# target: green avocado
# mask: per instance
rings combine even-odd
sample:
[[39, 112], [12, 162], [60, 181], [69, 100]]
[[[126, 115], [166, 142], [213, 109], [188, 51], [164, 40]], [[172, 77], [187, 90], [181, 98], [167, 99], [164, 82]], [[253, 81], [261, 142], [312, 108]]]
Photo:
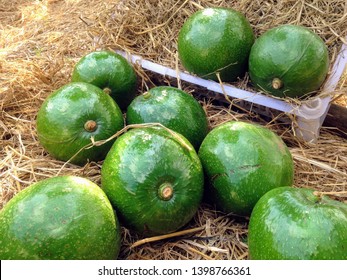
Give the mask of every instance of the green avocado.
[[118, 220], [106, 195], [97, 185], [86, 179], [74, 176], [59, 176], [46, 179], [33, 184], [20, 192], [9, 201], [0, 212], [0, 260], [18, 260], [22, 259], [33, 260], [95, 260], [116, 259], [119, 253], [121, 238]]
[[254, 41], [254, 35], [250, 24], [243, 14], [235, 10], [228, 8], [215, 7], [203, 9], [196, 12], [188, 18], [181, 28], [178, 38], [178, 51], [180, 62], [187, 71], [207, 79], [218, 80], [216, 73], [219, 73], [221, 80], [227, 82], [235, 81], [239, 77], [243, 77], [248, 67], [248, 58], [251, 47]]
[[193, 147], [186, 138], [166, 128], [160, 127], [144, 127], [132, 129], [122, 135], [115, 141], [102, 166], [101, 173], [101, 185], [116, 210], [121, 222], [125, 226], [146, 236], [164, 234], [176, 231], [188, 223], [196, 213], [202, 199], [204, 184], [204, 176], [200, 161]]
[[92, 138], [94, 141], [103, 140], [108, 138], [124, 127], [124, 121], [122, 113], [120, 109], [113, 99], [97, 87], [87, 83], [79, 82], [74, 82], [63, 86], [47, 97], [38, 111], [36, 123], [39, 142], [54, 158], [64, 161], [70, 160], [71, 163], [82, 165], [90, 161], [94, 161], [103, 160], [111, 146], [113, 142], [111, 141], [99, 146], [93, 146], [92, 148], [82, 149], [87, 145], [92, 143]]
[[316, 34], [306, 27], [293, 25], [281, 25], [267, 31], [257, 39], [251, 49], [249, 60], [249, 74], [253, 85], [259, 89], [274, 96], [282, 98], [288, 97], [295, 98], [304, 98], [310, 95], [320, 88], [326, 77], [329, 69], [329, 57], [327, 47], [322, 39]]
[[101, 51], [95, 51], [88, 54], [81, 58], [76, 64], [73, 70], [71, 80], [73, 82], [83, 82], [90, 83], [102, 89], [109, 94], [116, 102], [121, 109], [125, 110], [135, 96], [136, 95], [137, 81], [137, 77], [133, 67], [123, 56], [114, 52], [105, 50]]
[[126, 115], [127, 124], [152, 123], [160, 123], [168, 128], [173, 130], [185, 136], [196, 149], [198, 149], [202, 141], [207, 134], [208, 130], [208, 122], [206, 114], [203, 108], [195, 98], [187, 93], [177, 88], [168, 86], [159, 86], [153, 88], [141, 95], [135, 98], [129, 106]]
[[282, 186], [292, 185], [294, 176], [294, 165], [291, 154], [288, 148], [279, 136], [267, 128], [256, 124], [238, 121], [229, 121], [214, 128], [205, 138], [200, 147], [198, 154], [202, 163], [208, 181], [206, 192], [210, 202], [214, 204], [221, 210], [227, 213], [231, 212], [240, 215], [250, 215], [254, 206], [261, 196], [271, 189]]
[[259, 199], [252, 212], [249, 223], [248, 239], [249, 253], [250, 258], [256, 260], [347, 260], [347, 204], [330, 198], [328, 196], [316, 194], [314, 190], [305, 188], [281, 187], [271, 190]]

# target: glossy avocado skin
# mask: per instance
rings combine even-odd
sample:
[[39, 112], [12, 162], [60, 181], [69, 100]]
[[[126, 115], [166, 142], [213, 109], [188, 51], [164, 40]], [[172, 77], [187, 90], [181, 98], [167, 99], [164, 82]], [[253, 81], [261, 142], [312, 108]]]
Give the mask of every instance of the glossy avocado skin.
[[87, 54], [78, 61], [73, 70], [71, 81], [74, 82], [85, 82], [90, 83], [102, 89], [106, 88], [110, 90], [110, 95], [116, 102], [121, 109], [124, 111], [136, 95], [137, 81], [137, 76], [131, 64], [121, 55], [111, 51], [107, 51], [97, 51]]
[[[91, 142], [91, 136], [96, 141], [106, 139], [124, 127], [124, 121], [122, 113], [120, 109], [113, 99], [97, 87], [90, 84], [79, 82], [75, 82], [63, 86], [46, 98], [39, 110], [37, 117], [37, 131], [39, 140], [42, 146], [55, 158], [64, 161], [72, 160], [70, 162], [75, 164], [82, 165], [90, 161], [95, 161], [102, 160], [113, 143], [109, 142], [100, 146], [95, 146], [89, 149], [80, 150]], [[96, 121], [97, 126], [96, 130], [91, 132], [85, 129], [85, 123], [90, 120]]]
[[285, 187], [281, 187], [270, 191], [263, 196], [255, 206], [250, 218], [249, 227], [248, 243], [250, 258], [256, 260], [347, 260], [347, 205], [341, 202], [332, 199], [326, 196], [320, 198], [314, 194], [314, 190], [301, 188]]
[[[305, 27], [292, 25], [281, 25], [267, 31], [257, 39], [252, 47], [249, 58], [249, 72], [252, 84], [261, 90], [281, 98], [289, 97], [294, 98], [306, 97], [315, 91], [321, 86], [325, 79], [329, 69], [329, 57], [327, 47], [321, 38], [312, 31]], [[282, 87], [278, 89], [272, 88], [272, 82], [274, 78], [279, 78], [283, 83]]]
[[[118, 138], [113, 145], [102, 166], [101, 173], [102, 188], [109, 198], [121, 221], [125, 226], [137, 231], [146, 236], [164, 234], [175, 231], [190, 221], [195, 214], [202, 200], [204, 179], [202, 167], [198, 157], [192, 145], [182, 136], [177, 137], [163, 128], [133, 128]], [[164, 183], [172, 186], [173, 196], [168, 200], [161, 199], [157, 192]]]
[[261, 196], [271, 189], [282, 186], [292, 185], [294, 176], [294, 166], [291, 154], [288, 148], [279, 136], [268, 129], [259, 125], [238, 121], [229, 121], [213, 129], [206, 137], [201, 145], [198, 153], [204, 169], [208, 182], [206, 193], [209, 198], [210, 202], [214, 203], [219, 209], [227, 213], [231, 212], [240, 215], [250, 215], [255, 204]]
[[207, 134], [208, 130], [208, 122], [206, 114], [203, 108], [194, 97], [181, 90], [180, 89], [168, 86], [159, 86], [151, 89], [146, 93], [135, 98], [129, 106], [126, 115], [127, 124], [150, 123], [159, 123], [185, 136], [196, 149], [198, 149], [202, 141]]
[[251, 26], [245, 17], [237, 11], [227, 8], [206, 8], [195, 13], [184, 23], [179, 33], [178, 40], [178, 52], [181, 63], [186, 70], [199, 76], [207, 79], [218, 80], [215, 72], [219, 72], [222, 81], [229, 82], [234, 81], [245, 74], [248, 66], [248, 58], [251, 47], [254, 41], [254, 35]]
[[50, 178], [36, 183], [21, 191], [6, 204], [0, 213], [0, 256], [2, 260], [8, 259], [17, 260], [23, 259], [34, 260], [51, 260], [55, 259], [76, 260], [116, 259], [118, 255], [120, 246], [120, 229], [117, 218], [107, 197], [99, 187], [87, 179], [73, 176], [60, 176]]

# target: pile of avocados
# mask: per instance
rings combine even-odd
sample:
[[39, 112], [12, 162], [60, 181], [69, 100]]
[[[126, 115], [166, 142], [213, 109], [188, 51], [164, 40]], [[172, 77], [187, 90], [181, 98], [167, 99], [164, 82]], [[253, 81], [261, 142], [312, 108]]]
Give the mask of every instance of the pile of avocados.
[[[221, 211], [249, 218], [248, 245], [250, 259], [347, 259], [347, 205], [314, 190], [294, 186], [294, 163], [289, 149], [281, 138], [268, 128], [251, 122], [229, 121], [210, 129], [208, 119], [203, 107], [191, 94], [173, 86], [156, 86], [143, 93], [137, 93], [137, 76], [134, 67], [122, 56], [112, 51], [101, 50], [89, 53], [78, 61], [72, 72], [71, 81], [48, 96], [39, 109], [37, 116], [37, 133], [40, 144], [54, 159], [82, 166], [92, 161], [101, 163], [101, 185], [97, 185], [88, 179], [71, 175], [57, 176], [37, 182], [16, 194], [0, 212], [0, 259], [117, 259], [121, 248], [121, 225], [145, 237], [170, 233], [181, 229], [192, 220], [202, 202], [210, 203]], [[323, 41], [314, 32], [302, 26], [282, 25], [267, 31], [255, 39], [251, 26], [245, 16], [231, 8], [206, 8], [195, 13], [184, 23], [178, 36], [178, 54], [183, 67], [195, 75], [216, 81], [231, 82], [243, 77], [248, 72], [253, 86], [262, 92], [281, 98], [300, 98], [314, 93], [324, 82], [329, 66], [328, 51]]]

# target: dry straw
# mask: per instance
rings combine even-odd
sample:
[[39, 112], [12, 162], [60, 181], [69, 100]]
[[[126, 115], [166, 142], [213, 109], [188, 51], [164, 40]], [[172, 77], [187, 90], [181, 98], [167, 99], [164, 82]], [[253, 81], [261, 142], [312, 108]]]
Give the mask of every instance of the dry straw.
[[[69, 81], [72, 68], [79, 58], [91, 51], [99, 49], [122, 49], [170, 67], [182, 69], [177, 56], [177, 35], [184, 21], [194, 12], [202, 8], [212, 6], [232, 7], [244, 13], [249, 20], [257, 36], [272, 27], [281, 24], [300, 24], [308, 27], [322, 37], [329, 49], [330, 60], [334, 61], [347, 34], [347, 4], [346, 0], [306, 1], [302, 0], [264, 1], [253, 0], [235, 1], [212, 0], [208, 1], [172, 0], [163, 1], [151, 0], [90, 1], [66, 0], [2, 0], [0, 4], [0, 189], [1, 194], [0, 209], [19, 191], [37, 181], [57, 175], [67, 174], [83, 176], [100, 185], [100, 169], [102, 162], [88, 164], [82, 167], [58, 161], [50, 157], [38, 143], [35, 122], [37, 112], [44, 99], [53, 91]], [[253, 121], [266, 126], [279, 134], [289, 147], [295, 161], [295, 186], [308, 187], [320, 192], [326, 192], [342, 201], [346, 201], [347, 163], [347, 140], [336, 135], [336, 129], [324, 127], [317, 144], [304, 143], [294, 136], [290, 124], [279, 122], [276, 114], [269, 118], [248, 110], [235, 110], [229, 104], [216, 101], [211, 93], [181, 82], [167, 79], [144, 71], [136, 66], [139, 79], [139, 94], [153, 86], [166, 84], [177, 85], [196, 97], [207, 112], [210, 128], [229, 120]], [[155, 240], [147, 240], [123, 227], [123, 244], [120, 258], [133, 259], [247, 259], [247, 218], [219, 212], [211, 206], [203, 204], [194, 218], [184, 229], [173, 236], [159, 237]], [[346, 106], [346, 75], [337, 86], [334, 102]], [[250, 89], [247, 76], [234, 84], [239, 87]]]

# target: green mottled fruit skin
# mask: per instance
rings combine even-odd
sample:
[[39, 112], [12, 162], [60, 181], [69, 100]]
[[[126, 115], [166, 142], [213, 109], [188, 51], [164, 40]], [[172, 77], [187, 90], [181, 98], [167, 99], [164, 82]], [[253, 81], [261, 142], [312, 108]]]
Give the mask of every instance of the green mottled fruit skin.
[[347, 260], [347, 205], [341, 202], [332, 199], [326, 196], [320, 198], [315, 195], [313, 190], [301, 188], [285, 187], [281, 187], [270, 191], [263, 196], [255, 206], [250, 218], [248, 242], [250, 258], [261, 260]]
[[96, 51], [88, 54], [80, 59], [74, 67], [71, 80], [74, 82], [85, 82], [90, 83], [102, 89], [106, 88], [110, 90], [110, 94], [122, 110], [127, 108], [127, 107], [136, 95], [137, 81], [137, 76], [131, 64], [122, 56], [111, 51]]
[[[71, 159], [71, 163], [82, 165], [89, 161], [94, 161], [103, 160], [112, 145], [112, 141], [102, 145], [80, 151], [82, 148], [91, 143], [91, 136], [96, 141], [106, 139], [124, 127], [124, 121], [122, 113], [120, 109], [113, 99], [97, 87], [90, 84], [80, 82], [76, 82], [65, 85], [47, 97], [40, 108], [37, 117], [37, 131], [39, 140], [42, 146], [55, 158], [60, 160], [67, 161]], [[97, 124], [97, 129], [91, 132], [86, 130], [84, 126], [88, 120], [94, 120]], [[78, 151], [79, 153], [75, 156]]]
[[196, 149], [198, 149], [202, 141], [207, 134], [208, 130], [208, 122], [206, 114], [202, 107], [194, 97], [179, 89], [167, 86], [159, 86], [151, 89], [146, 93], [135, 98], [129, 106], [126, 113], [127, 124], [152, 123], [159, 123], [185, 136]]
[[[282, 25], [267, 31], [256, 40], [251, 50], [249, 58], [249, 72], [252, 83], [261, 90], [281, 98], [289, 97], [294, 98], [305, 97], [319, 89], [325, 79], [329, 69], [329, 59], [327, 47], [320, 37], [306, 27], [291, 25]], [[272, 87], [272, 79], [279, 78], [283, 84], [282, 88], [276, 89]]]
[[199, 150], [199, 156], [209, 183], [207, 193], [211, 202], [215, 204], [218, 208], [227, 213], [232, 212], [239, 215], [250, 215], [255, 204], [261, 196], [271, 189], [282, 186], [292, 185], [294, 176], [294, 167], [292, 157], [288, 148], [279, 136], [268, 129], [259, 125], [237, 121], [230, 121], [215, 128], [206, 136]]
[[63, 259], [67, 260], [82, 259], [92, 260], [99, 259], [116, 259], [119, 253], [121, 236], [117, 218], [106, 195], [97, 185], [86, 179], [73, 176], [60, 176], [43, 180], [28, 187], [13, 197], [0, 212], [0, 260], [10, 259], [15, 260], [23, 259], [34, 260], [39, 259], [44, 260]]
[[[161, 127], [132, 129], [121, 136], [115, 142], [102, 165], [101, 176], [102, 188], [106, 193], [124, 225], [144, 235], [153, 235], [164, 234], [175, 231], [190, 221], [195, 214], [200, 204], [203, 193], [204, 178], [201, 163], [192, 145], [182, 135], [176, 136]], [[158, 194], [159, 187], [163, 184], [171, 184], [173, 191], [173, 196], [168, 200], [163, 200]]]
[[206, 8], [195, 13], [184, 23], [179, 33], [178, 40], [178, 52], [181, 63], [186, 70], [197, 75], [207, 79], [218, 80], [216, 73], [217, 71], [220, 75], [221, 80], [227, 82], [234, 81], [245, 74], [248, 66], [248, 58], [251, 47], [254, 41], [254, 35], [251, 27], [244, 15], [232, 9], [226, 8]]

